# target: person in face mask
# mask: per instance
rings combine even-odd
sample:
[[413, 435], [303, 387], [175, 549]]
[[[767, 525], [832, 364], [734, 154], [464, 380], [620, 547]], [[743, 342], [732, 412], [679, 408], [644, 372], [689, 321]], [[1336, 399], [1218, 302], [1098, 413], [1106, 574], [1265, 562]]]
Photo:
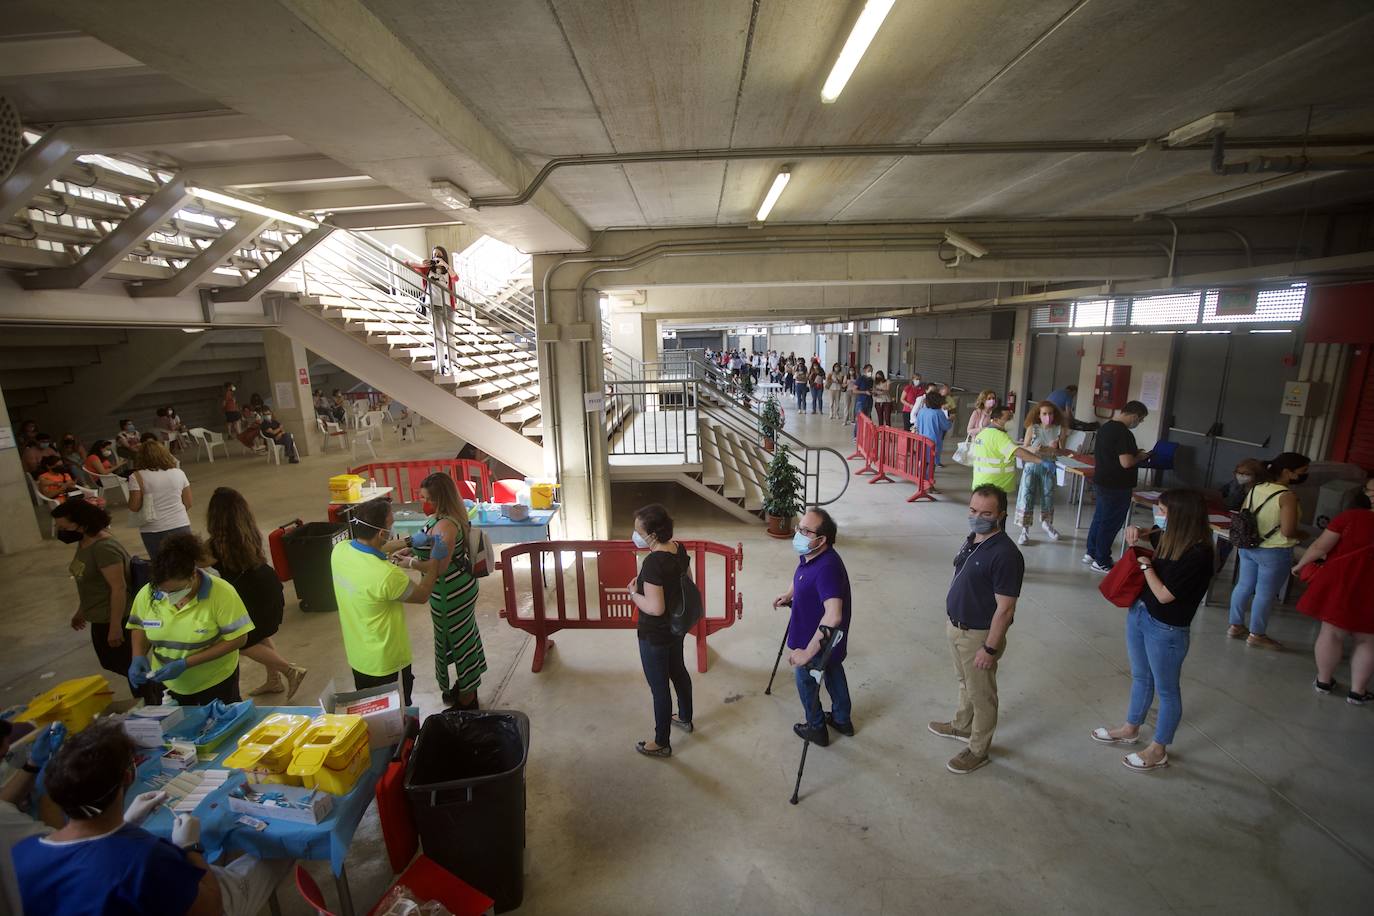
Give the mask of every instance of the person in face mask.
[[872, 394], [874, 386], [873, 369], [871, 365], [865, 365], [860, 373], [853, 381], [851, 387], [855, 397], [855, 413], [853, 418], [855, 422], [854, 438], [857, 439], [857, 416], [862, 414], [871, 418], [873, 409], [873, 398]]
[[[639, 611], [637, 629], [639, 651], [642, 665], [653, 699], [655, 730], [653, 740], [636, 742], [636, 751], [646, 756], [665, 758], [672, 756], [670, 727], [676, 727], [688, 733], [694, 731], [692, 682], [683, 660], [684, 636], [674, 636], [669, 625], [670, 614], [682, 604], [681, 578], [690, 571], [690, 559], [685, 547], [673, 539], [674, 522], [662, 505], [652, 504], [635, 511], [632, 539], [638, 549], [648, 551], [639, 573], [627, 586], [630, 598]], [[673, 715], [670, 685], [678, 700], [678, 713]]]
[[[852, 715], [852, 704], [843, 664], [847, 655], [852, 612], [852, 596], [849, 578], [843, 560], [835, 549], [838, 531], [835, 521], [825, 510], [813, 506], [802, 518], [792, 542], [799, 559], [790, 588], [774, 600], [773, 608], [791, 605], [786, 641], [805, 720], [792, 726], [794, 733], [805, 740], [822, 747], [829, 745], [829, 725], [842, 735], [852, 737], [855, 731]], [[805, 667], [823, 651], [822, 626], [844, 630], [845, 637], [833, 650], [822, 673], [825, 688], [831, 699], [831, 711], [823, 712], [820, 699], [820, 686]]]
[[1097, 743], [1131, 745], [1139, 742], [1139, 733], [1157, 693], [1160, 702], [1152, 743], [1140, 752], [1127, 754], [1121, 762], [1128, 769], [1140, 772], [1168, 767], [1168, 747], [1172, 744], [1182, 713], [1180, 680], [1182, 665], [1190, 645], [1190, 625], [1205, 596], [1213, 571], [1212, 537], [1205, 497], [1197, 490], [1174, 489], [1163, 492], [1154, 508], [1154, 528], [1126, 528], [1126, 543], [1133, 546], [1147, 540], [1155, 553], [1138, 557], [1144, 580], [1139, 596], [1127, 612], [1126, 643], [1132, 674], [1132, 686], [1125, 724], [1115, 728], [1097, 727], [1089, 735]]
[[971, 439], [989, 425], [993, 410], [998, 404], [997, 394], [991, 390], [983, 390], [977, 397], [974, 403], [974, 408], [970, 414], [966, 429], [967, 438]]
[[1008, 506], [1007, 491], [988, 483], [973, 490], [969, 501], [968, 522], [970, 531], [954, 561], [954, 573], [946, 599], [947, 633], [959, 685], [957, 710], [951, 720], [930, 722], [927, 729], [934, 735], [967, 743], [967, 747], [945, 764], [948, 771], [963, 776], [989, 763], [989, 750], [998, 719], [997, 667], [1007, 648], [1006, 636], [1013, 619], [1024, 576], [1024, 558], [1003, 530]]
[[[89, 629], [93, 648], [102, 668], [123, 677], [129, 670], [132, 659], [126, 628], [130, 606], [130, 553], [108, 529], [112, 519], [106, 511], [83, 499], [72, 499], [53, 509], [52, 514], [58, 540], [76, 547], [68, 570], [76, 586], [78, 605], [69, 622], [74, 631]], [[132, 696], [141, 696], [140, 690], [130, 681]]]
[[1250, 490], [1254, 484], [1263, 480], [1266, 475], [1264, 464], [1256, 459], [1248, 458], [1242, 460], [1235, 466], [1232, 477], [1220, 486], [1220, 491], [1225, 508], [1230, 511], [1238, 511], [1242, 506]]
[[[1231, 597], [1227, 635], [1232, 638], [1245, 638], [1249, 647], [1273, 650], [1282, 650], [1282, 645], [1267, 635], [1268, 616], [1293, 567], [1292, 550], [1302, 539], [1305, 533], [1300, 524], [1301, 508], [1298, 497], [1291, 488], [1306, 482], [1311, 459], [1301, 454], [1286, 451], [1266, 464], [1264, 478], [1254, 483], [1244, 501], [1242, 508], [1254, 514], [1261, 541], [1256, 548], [1239, 548], [1237, 581]], [[1249, 625], [1247, 630], [1245, 612], [1248, 604], [1250, 613]]]
[[234, 586], [202, 570], [212, 560], [203, 542], [195, 534], [180, 534], [165, 538], [152, 561], [151, 582], [136, 595], [127, 625], [132, 637], [133, 658], [127, 676], [136, 688], [153, 682], [166, 688], [180, 706], [206, 705], [217, 698], [225, 703], [239, 702], [239, 651], [255, 626]]

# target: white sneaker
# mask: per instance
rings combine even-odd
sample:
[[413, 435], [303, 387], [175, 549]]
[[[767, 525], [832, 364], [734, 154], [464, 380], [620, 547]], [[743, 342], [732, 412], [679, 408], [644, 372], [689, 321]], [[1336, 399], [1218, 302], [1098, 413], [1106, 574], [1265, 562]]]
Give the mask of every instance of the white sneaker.
[[1085, 564], [1089, 564], [1093, 562], [1093, 557], [1089, 554], [1085, 553], [1081, 558], [1081, 562]]
[[1060, 533], [1048, 522], [1042, 522], [1042, 528], [1050, 539], [1057, 542], [1061, 537]]
[[1028, 545], [1030, 542], [1026, 528], [1022, 528], [1018, 536], [1017, 541], [1017, 545]]

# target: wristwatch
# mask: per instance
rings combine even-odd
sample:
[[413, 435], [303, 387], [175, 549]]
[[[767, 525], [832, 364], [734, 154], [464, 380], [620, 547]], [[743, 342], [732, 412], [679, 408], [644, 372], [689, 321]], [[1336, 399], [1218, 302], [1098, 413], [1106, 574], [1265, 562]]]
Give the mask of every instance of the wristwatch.
[[982, 647], [985, 652], [990, 656], [995, 657], [998, 653], [1000, 651], [989, 646], [985, 643]]

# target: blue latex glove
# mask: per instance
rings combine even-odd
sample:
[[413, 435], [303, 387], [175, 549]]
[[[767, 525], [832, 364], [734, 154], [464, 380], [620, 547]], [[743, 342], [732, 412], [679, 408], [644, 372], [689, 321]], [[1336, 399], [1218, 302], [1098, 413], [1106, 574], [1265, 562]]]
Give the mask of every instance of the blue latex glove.
[[62, 743], [67, 733], [65, 725], [59, 721], [48, 725], [39, 732], [30, 746], [28, 757], [29, 764], [40, 769], [45, 766]]
[[430, 558], [435, 560], [446, 561], [449, 555], [449, 551], [442, 536], [440, 535], [433, 535], [430, 540]]
[[414, 533], [410, 538], [410, 543], [412, 547], [421, 548], [425, 548], [430, 545], [432, 538], [428, 532], [422, 530]]
[[127, 676], [131, 684], [135, 687], [142, 687], [148, 682], [151, 669], [150, 662], [146, 656], [135, 656], [128, 670]]
[[177, 659], [163, 665], [151, 674], [151, 678], [161, 684], [178, 677], [187, 670], [187, 662], [183, 659]]

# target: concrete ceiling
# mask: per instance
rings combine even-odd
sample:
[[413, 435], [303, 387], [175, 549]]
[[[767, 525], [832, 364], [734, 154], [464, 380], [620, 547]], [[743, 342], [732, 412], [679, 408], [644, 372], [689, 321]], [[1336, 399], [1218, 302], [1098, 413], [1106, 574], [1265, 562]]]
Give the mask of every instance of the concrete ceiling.
[[[0, 27], [0, 92], [16, 100], [27, 123], [186, 120], [186, 130], [144, 152], [151, 159], [180, 165], [205, 184], [258, 194], [284, 208], [334, 210], [361, 226], [465, 221], [531, 251], [586, 248], [594, 230], [747, 224], [783, 159], [606, 165], [560, 169], [528, 205], [457, 212], [433, 210], [426, 187], [433, 176], [449, 177], [477, 197], [517, 193], [550, 157], [660, 150], [854, 144], [1086, 141], [1155, 137], [1213, 110], [1237, 111], [1233, 137], [1374, 134], [1374, 7], [1364, 0], [1208, 0], [899, 0], [838, 103], [822, 106], [818, 90], [861, 3], [836, 0], [517, 0], [458, 3], [447, 0], [256, 0], [189, 7], [174, 0], [72, 0], [61, 5], [11, 1]], [[1213, 176], [1204, 148], [1193, 151], [801, 158], [769, 224], [1129, 217], [1208, 201], [1209, 214], [1262, 215], [1311, 207], [1342, 208], [1374, 201], [1374, 171], [1349, 172], [1263, 193], [1212, 198], [1259, 184], [1264, 176]], [[217, 112], [242, 112], [243, 137], [197, 136]]]

